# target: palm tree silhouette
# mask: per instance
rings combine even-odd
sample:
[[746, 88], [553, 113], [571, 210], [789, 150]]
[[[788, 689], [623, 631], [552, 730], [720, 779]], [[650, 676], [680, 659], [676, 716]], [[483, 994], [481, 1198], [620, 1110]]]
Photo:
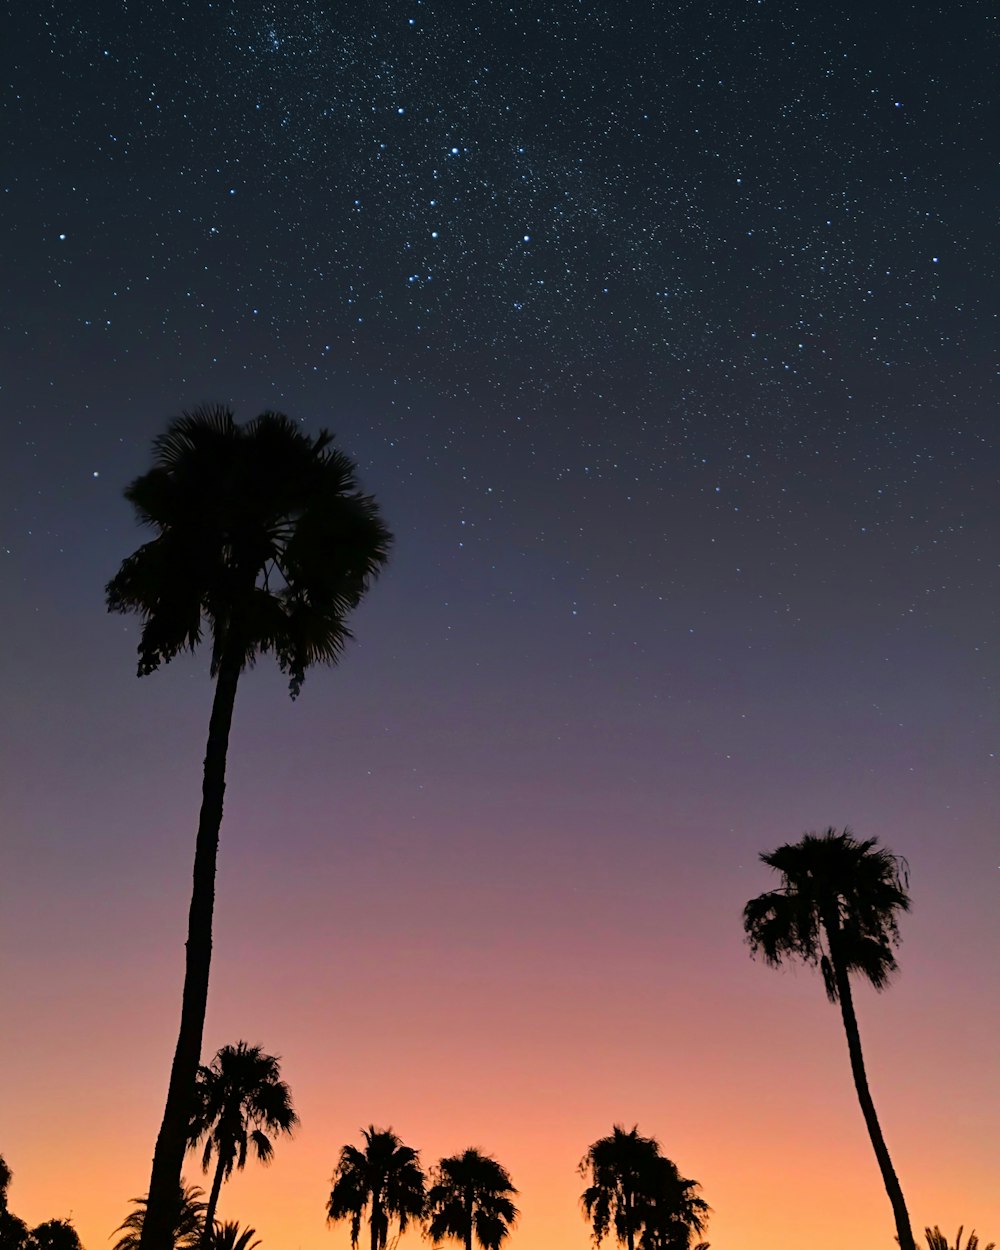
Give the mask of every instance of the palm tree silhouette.
[[206, 407], [174, 419], [154, 443], [154, 467], [124, 491], [141, 521], [155, 530], [155, 537], [128, 557], [107, 587], [108, 610], [137, 613], [142, 618], [138, 670], [144, 676], [201, 641], [206, 623], [212, 636], [211, 672], [216, 684], [208, 732], [189, 918], [181, 1018], [164, 1113], [154, 1153], [141, 1250], [168, 1250], [200, 1055], [210, 969], [215, 875], [230, 728], [239, 676], [260, 654], [273, 653], [296, 698], [309, 665], [337, 661], [350, 634], [345, 621], [386, 561], [391, 539], [373, 499], [359, 492], [351, 459], [334, 449], [327, 431], [311, 438], [286, 416], [268, 412], [240, 427], [225, 407]]
[[262, 1048], [240, 1041], [236, 1045], [221, 1047], [210, 1065], [200, 1067], [197, 1076], [196, 1109], [189, 1128], [189, 1138], [192, 1145], [204, 1140], [202, 1167], [206, 1173], [214, 1152], [217, 1162], [205, 1216], [202, 1246], [206, 1250], [212, 1242], [215, 1217], [222, 1183], [236, 1170], [244, 1169], [250, 1147], [265, 1166], [272, 1160], [274, 1146], [268, 1134], [291, 1134], [298, 1122], [287, 1083], [280, 1079], [280, 1065], [277, 1057], [263, 1053]]
[[698, 1182], [681, 1178], [674, 1162], [663, 1156], [657, 1139], [640, 1136], [637, 1126], [626, 1132], [622, 1126], [615, 1124], [612, 1134], [593, 1143], [579, 1165], [579, 1173], [591, 1182], [581, 1198], [584, 1213], [592, 1225], [594, 1241], [599, 1246], [613, 1226], [616, 1240], [630, 1250], [660, 1250], [687, 1250], [692, 1234], [703, 1232], [709, 1209], [704, 1200], [697, 1196]]
[[[185, 1186], [182, 1178], [175, 1207], [176, 1215], [173, 1227], [170, 1231], [170, 1243], [172, 1250], [199, 1250], [207, 1205], [203, 1201], [203, 1190], [196, 1186]], [[131, 1199], [135, 1208], [114, 1232], [123, 1234], [114, 1244], [112, 1250], [139, 1250], [141, 1235], [145, 1221], [148, 1203], [147, 1196]]]
[[243, 1228], [236, 1221], [213, 1224], [211, 1237], [209, 1243], [210, 1250], [254, 1250], [262, 1244], [257, 1235], [257, 1230], [251, 1227]]
[[[937, 1225], [933, 1229], [925, 1228], [925, 1235], [928, 1245], [928, 1250], [952, 1250], [947, 1238], [941, 1231]], [[963, 1248], [962, 1243], [962, 1235], [964, 1226], [960, 1226], [956, 1238], [954, 1250], [980, 1250], [979, 1240], [974, 1230], [971, 1231]], [[996, 1250], [995, 1243], [990, 1242], [981, 1250]]]
[[901, 1250], [916, 1250], [902, 1190], [888, 1152], [869, 1089], [850, 983], [851, 974], [863, 976], [879, 991], [885, 989], [897, 967], [894, 950], [899, 940], [897, 914], [909, 910], [908, 871], [905, 861], [879, 846], [876, 837], [859, 842], [847, 828], [840, 832], [831, 827], [821, 835], [808, 833], [796, 844], [785, 844], [759, 858], [782, 875], [781, 887], [749, 901], [744, 910], [744, 925], [753, 956], [760, 954], [771, 966], [778, 966], [787, 958], [796, 958], [819, 968], [829, 1000], [840, 1005], [856, 1092], [892, 1208]]
[[425, 1203], [425, 1176], [420, 1166], [418, 1152], [403, 1144], [391, 1129], [383, 1130], [371, 1126], [361, 1131], [365, 1142], [364, 1151], [348, 1144], [343, 1147], [333, 1178], [333, 1186], [327, 1207], [328, 1222], [350, 1219], [352, 1248], [358, 1246], [363, 1215], [368, 1212], [371, 1250], [382, 1250], [386, 1246], [391, 1220], [398, 1220], [400, 1233], [405, 1232], [410, 1223], [422, 1217]]
[[435, 1245], [447, 1238], [462, 1242], [466, 1250], [473, 1250], [474, 1239], [485, 1250], [499, 1250], [519, 1214], [512, 1200], [517, 1192], [506, 1169], [494, 1159], [471, 1147], [461, 1154], [441, 1159], [435, 1168], [427, 1198], [427, 1211], [430, 1217], [429, 1234]]

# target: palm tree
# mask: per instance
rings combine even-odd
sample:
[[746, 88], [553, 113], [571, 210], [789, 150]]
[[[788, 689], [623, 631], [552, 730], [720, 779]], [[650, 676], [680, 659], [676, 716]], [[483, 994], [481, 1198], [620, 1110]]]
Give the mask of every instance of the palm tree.
[[404, 1233], [411, 1222], [422, 1217], [425, 1205], [425, 1176], [420, 1166], [418, 1152], [403, 1144], [391, 1129], [385, 1130], [370, 1127], [361, 1131], [366, 1145], [362, 1151], [351, 1145], [344, 1145], [332, 1179], [333, 1185], [327, 1208], [328, 1222], [350, 1219], [352, 1248], [358, 1246], [362, 1219], [367, 1209], [371, 1250], [383, 1250], [387, 1243], [390, 1223], [394, 1219], [398, 1221], [400, 1233]]
[[253, 1250], [261, 1245], [256, 1229], [249, 1227], [241, 1229], [237, 1221], [213, 1224], [211, 1237], [209, 1242], [210, 1250]]
[[[185, 1186], [182, 1178], [175, 1207], [176, 1217], [170, 1236], [171, 1250], [199, 1250], [206, 1209], [201, 1188], [194, 1186]], [[148, 1203], [147, 1196], [131, 1199], [135, 1208], [114, 1232], [123, 1234], [115, 1243], [112, 1250], [139, 1250], [142, 1232], [145, 1222]]]
[[206, 1172], [213, 1154], [218, 1158], [205, 1216], [202, 1247], [207, 1250], [212, 1241], [217, 1207], [222, 1183], [236, 1169], [244, 1169], [250, 1147], [265, 1166], [272, 1160], [274, 1146], [268, 1134], [290, 1134], [298, 1123], [287, 1083], [281, 1080], [278, 1057], [262, 1053], [262, 1048], [239, 1041], [236, 1046], [221, 1047], [210, 1065], [200, 1067], [197, 1076], [196, 1110], [189, 1128], [189, 1139], [193, 1145], [204, 1139], [202, 1166]]
[[704, 1232], [709, 1211], [707, 1203], [697, 1195], [698, 1186], [695, 1181], [681, 1177], [675, 1164], [669, 1158], [661, 1157], [655, 1161], [650, 1191], [647, 1195], [644, 1216], [644, 1225], [639, 1244], [641, 1250], [691, 1250], [693, 1236]]
[[[928, 1250], [952, 1250], [946, 1236], [942, 1234], [938, 1226], [925, 1229], [925, 1235], [928, 1245]], [[954, 1250], [979, 1250], [979, 1240], [974, 1230], [969, 1233], [964, 1249], [962, 1245], [962, 1234], [964, 1226], [960, 1226], [956, 1238]], [[990, 1242], [982, 1250], [995, 1250], [995, 1243]]]
[[879, 846], [876, 837], [859, 842], [847, 828], [840, 832], [831, 827], [821, 835], [806, 833], [798, 843], [785, 844], [759, 858], [782, 875], [780, 887], [749, 901], [744, 910], [744, 925], [753, 956], [760, 954], [770, 966], [778, 966], [787, 958], [796, 958], [819, 968], [829, 1000], [840, 1005], [856, 1092], [892, 1208], [901, 1250], [915, 1250], [915, 1244], [900, 1183], [893, 1168], [868, 1085], [850, 982], [851, 974], [865, 978], [879, 991], [885, 989], [897, 968], [894, 950], [899, 940], [897, 914], [909, 910], [908, 869], [905, 861]]
[[612, 1134], [593, 1143], [579, 1165], [579, 1173], [591, 1182], [581, 1198], [584, 1213], [592, 1225], [595, 1244], [599, 1246], [613, 1225], [616, 1241], [632, 1250], [639, 1244], [641, 1250], [687, 1250], [692, 1233], [703, 1231], [709, 1208], [697, 1194], [698, 1182], [681, 1178], [674, 1162], [663, 1156], [657, 1139], [640, 1136], [636, 1125], [627, 1133], [621, 1125], [615, 1125]]
[[475, 1239], [484, 1250], [499, 1250], [519, 1214], [512, 1200], [517, 1192], [506, 1169], [494, 1159], [471, 1147], [462, 1154], [441, 1159], [435, 1169], [427, 1199], [427, 1210], [430, 1216], [429, 1235], [436, 1245], [447, 1237], [462, 1242], [466, 1250], [472, 1250]]
[[346, 620], [386, 561], [391, 540], [374, 500], [358, 491], [353, 462], [333, 447], [330, 433], [308, 437], [287, 417], [270, 411], [239, 427], [228, 409], [209, 406], [175, 418], [154, 442], [154, 467], [127, 487], [125, 496], [156, 536], [126, 559], [107, 587], [108, 610], [137, 613], [142, 621], [138, 670], [144, 676], [201, 641], [206, 624], [211, 634], [211, 670], [215, 686], [205, 759], [189, 918], [181, 1018], [164, 1113], [153, 1157], [147, 1218], [142, 1229], [142, 1250], [168, 1250], [199, 1064], [210, 968], [215, 874], [229, 735], [239, 676], [261, 653], [273, 653], [296, 698], [310, 664], [336, 663], [350, 634]]

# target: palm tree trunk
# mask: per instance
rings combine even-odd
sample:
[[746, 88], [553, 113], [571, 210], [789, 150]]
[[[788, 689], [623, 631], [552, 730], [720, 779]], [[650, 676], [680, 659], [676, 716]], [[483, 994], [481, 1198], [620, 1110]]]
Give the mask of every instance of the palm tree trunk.
[[627, 1250], [634, 1250], [635, 1244], [634, 1211], [634, 1196], [631, 1191], [625, 1190], [626, 1222], [626, 1238]]
[[853, 1077], [859, 1101], [869, 1135], [881, 1172], [885, 1188], [891, 1204], [897, 1230], [897, 1236], [901, 1250], [916, 1250], [915, 1243], [900, 1183], [893, 1167], [877, 1116], [868, 1084], [861, 1046], [859, 1030], [848, 975], [841, 962], [834, 953], [835, 943], [831, 943], [831, 959], [848, 1046]]
[[201, 1240], [202, 1250], [206, 1250], [211, 1241], [218, 1203], [225, 1172], [227, 1159], [220, 1150], [213, 1183], [205, 1214]]
[[466, 1224], [465, 1231], [465, 1250], [473, 1250], [474, 1201], [473, 1193], [470, 1186], [465, 1196], [465, 1220]]
[[211, 957], [216, 865], [220, 825], [222, 818], [228, 744], [241, 661], [235, 651], [223, 656], [216, 682], [204, 762], [202, 795], [189, 915], [181, 1020], [171, 1071], [165, 1109], [154, 1152], [147, 1206], [140, 1239], [140, 1250], [173, 1250], [173, 1232], [180, 1191], [180, 1181], [202, 1041]]
[[372, 1206], [370, 1218], [371, 1250], [382, 1250], [382, 1244], [380, 1236], [381, 1222], [381, 1214], [379, 1206], [373, 1193]]

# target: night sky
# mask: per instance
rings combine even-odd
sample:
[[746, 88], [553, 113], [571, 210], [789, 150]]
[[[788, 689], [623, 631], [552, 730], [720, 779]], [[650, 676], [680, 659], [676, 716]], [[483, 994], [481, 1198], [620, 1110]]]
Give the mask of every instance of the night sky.
[[498, 1155], [521, 1191], [520, 1250], [585, 1247], [575, 1164], [615, 1120], [654, 1135], [715, 1210], [708, 1237], [721, 1250], [892, 1246], [891, 1215], [854, 1095], [840, 1023], [816, 976], [755, 967], [742, 943], [741, 905], [771, 882], [756, 853], [831, 823], [877, 837], [909, 860], [914, 901], [892, 990], [858, 997], [874, 1095], [914, 1221], [1000, 1237], [996, 970], [1000, 584], [997, 452], [999, 21], [993, 4], [597, 3], [40, 3], [8, 15], [2, 146], [2, 660], [4, 700], [0, 1149], [15, 1173], [10, 1208], [32, 1223], [72, 1213], [87, 1250], [98, 1250], [146, 1184], [178, 1018], [184, 928], [210, 690], [205, 654], [136, 680], [134, 623], [104, 614], [103, 586], [141, 539], [120, 490], [149, 464], [150, 439], [184, 407], [226, 401], [243, 420], [268, 407], [337, 434], [398, 537], [391, 564], [353, 621], [357, 638], [336, 672], [312, 671], [296, 705], [266, 661], [242, 683], [231, 750], [205, 1054], [242, 1037], [280, 1055], [304, 1125], [268, 1172], [253, 1167], [224, 1189], [219, 1215], [255, 1225], [267, 1250], [345, 1250], [348, 1230], [323, 1226], [331, 1169], [362, 1124], [391, 1125], [430, 1162], [474, 1144]]

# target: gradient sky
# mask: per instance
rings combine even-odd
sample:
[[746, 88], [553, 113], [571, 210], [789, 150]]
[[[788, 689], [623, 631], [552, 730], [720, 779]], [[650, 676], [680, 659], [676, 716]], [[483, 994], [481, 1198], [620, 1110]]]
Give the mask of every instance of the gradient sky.
[[339, 435], [398, 537], [392, 564], [354, 621], [357, 639], [338, 670], [312, 672], [296, 705], [266, 662], [242, 682], [232, 743], [204, 1058], [240, 1037], [281, 1055], [303, 1125], [269, 1170], [251, 1167], [223, 1191], [220, 1215], [255, 1225], [267, 1250], [344, 1250], [348, 1229], [323, 1224], [337, 1151], [366, 1124], [391, 1125], [427, 1162], [475, 1143], [507, 1164], [521, 1193], [520, 1250], [569, 1250], [587, 1245], [576, 1163], [616, 1121], [654, 1135], [714, 1208], [708, 1237], [717, 1250], [891, 1248], [891, 1216], [855, 1098], [839, 1018], [814, 975], [755, 966], [741, 940], [741, 905], [771, 883], [756, 854], [829, 823], [877, 836], [911, 863], [913, 903], [891, 992], [857, 994], [874, 1095], [916, 1227], [969, 1225], [1000, 1239], [996, 966], [998, 857], [997, 178], [997, 17], [992, 4], [533, 3], [63, 3], [27, 5], [11, 19], [4, 89], [2, 379], [3, 870], [0, 1149], [15, 1172], [10, 1207], [31, 1223], [72, 1214], [87, 1250], [99, 1250], [147, 1181], [178, 1018], [184, 929], [210, 687], [203, 655], [136, 680], [134, 624], [103, 612], [103, 585], [140, 539], [120, 489], [148, 464], [150, 439], [183, 407], [224, 400], [244, 419], [269, 406]]

